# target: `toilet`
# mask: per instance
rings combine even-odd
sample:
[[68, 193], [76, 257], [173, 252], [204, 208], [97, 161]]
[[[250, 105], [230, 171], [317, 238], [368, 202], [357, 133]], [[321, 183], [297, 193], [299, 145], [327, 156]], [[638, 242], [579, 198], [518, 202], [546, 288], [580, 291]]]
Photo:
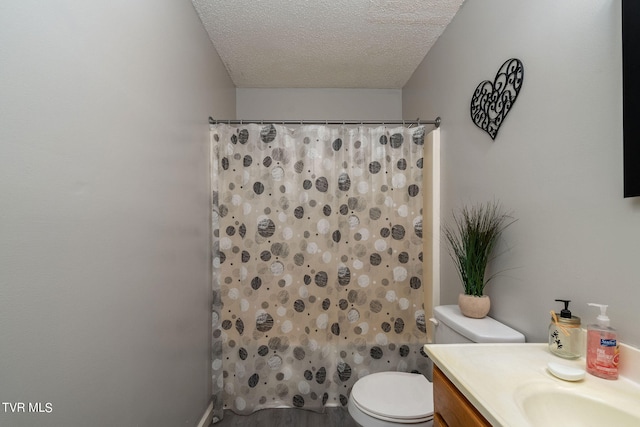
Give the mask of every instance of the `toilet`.
[[[379, 372], [362, 377], [353, 386], [348, 402], [348, 410], [352, 418], [362, 427], [397, 427], [401, 426], [422, 427], [431, 427], [433, 422], [433, 386], [424, 375], [404, 372]], [[474, 319], [463, 316], [456, 304], [434, 307], [434, 319], [430, 319], [435, 325], [435, 343], [525, 343], [525, 337], [519, 332], [489, 317]]]

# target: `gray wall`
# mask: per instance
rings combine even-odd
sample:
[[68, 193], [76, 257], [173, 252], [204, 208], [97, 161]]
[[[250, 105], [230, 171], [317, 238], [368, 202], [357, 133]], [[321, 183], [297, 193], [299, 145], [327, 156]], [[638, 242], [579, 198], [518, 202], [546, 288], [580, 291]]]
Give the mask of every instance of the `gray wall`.
[[[524, 0], [468, 0], [403, 89], [403, 118], [442, 116], [442, 220], [451, 220], [451, 210], [467, 203], [497, 199], [519, 219], [504, 235], [504, 253], [494, 265], [494, 271], [508, 269], [487, 288], [493, 304], [491, 315], [522, 331], [529, 341], [546, 341], [550, 309], [560, 309], [554, 298], [572, 299], [573, 313], [583, 318], [583, 324], [593, 320], [598, 312], [586, 306], [586, 302], [608, 303], [612, 325], [618, 327], [623, 341], [640, 346], [640, 316], [635, 298], [639, 294], [638, 263], [640, 235], [640, 199], [622, 199], [621, 17], [619, 0], [528, 1]], [[471, 122], [469, 109], [472, 93], [480, 81], [493, 78], [500, 65], [511, 56], [522, 60], [525, 68], [524, 82], [520, 95], [494, 141]], [[462, 288], [446, 251], [442, 258], [442, 303], [454, 303]]]
[[235, 113], [235, 89], [189, 1], [157, 0], [90, 2], [67, 0], [45, 1], [24, 0], [4, 2], [0, 9], [0, 237], [0, 402], [51, 404], [52, 413], [7, 413], [0, 405], [0, 426], [195, 426], [210, 401], [209, 350], [210, 312], [209, 250], [208, 114], [232, 117]]
[[402, 89], [359, 89], [337, 88], [283, 88], [275, 89], [253, 88], [237, 88], [237, 105], [236, 112], [239, 119], [255, 119], [294, 120], [299, 119], [318, 120], [402, 120]]

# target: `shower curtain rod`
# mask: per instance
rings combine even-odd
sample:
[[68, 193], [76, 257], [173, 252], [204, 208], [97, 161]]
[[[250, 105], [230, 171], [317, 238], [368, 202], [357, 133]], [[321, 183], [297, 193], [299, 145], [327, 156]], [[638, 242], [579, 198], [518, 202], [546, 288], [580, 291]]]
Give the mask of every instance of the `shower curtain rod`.
[[438, 117], [434, 120], [420, 120], [419, 118], [413, 121], [399, 120], [364, 121], [352, 120], [335, 121], [333, 120], [253, 120], [215, 120], [211, 117], [209, 117], [209, 125], [222, 124], [239, 124], [258, 123], [262, 124], [267, 123], [271, 123], [287, 125], [302, 125], [306, 124], [331, 125], [368, 125], [372, 124], [385, 125], [390, 124], [407, 126], [411, 127], [415, 125], [432, 124], [438, 129], [441, 123], [441, 118]]

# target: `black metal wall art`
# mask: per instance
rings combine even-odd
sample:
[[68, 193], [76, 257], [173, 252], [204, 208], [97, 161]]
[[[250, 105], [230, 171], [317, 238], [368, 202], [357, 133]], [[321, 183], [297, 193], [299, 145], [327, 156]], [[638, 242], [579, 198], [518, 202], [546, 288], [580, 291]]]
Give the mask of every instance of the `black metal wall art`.
[[471, 101], [470, 108], [471, 117], [475, 125], [487, 132], [494, 141], [502, 123], [515, 102], [521, 88], [523, 81], [524, 70], [522, 62], [519, 59], [511, 58], [504, 63], [499, 69], [493, 82], [486, 80], [481, 82], [476, 88]]

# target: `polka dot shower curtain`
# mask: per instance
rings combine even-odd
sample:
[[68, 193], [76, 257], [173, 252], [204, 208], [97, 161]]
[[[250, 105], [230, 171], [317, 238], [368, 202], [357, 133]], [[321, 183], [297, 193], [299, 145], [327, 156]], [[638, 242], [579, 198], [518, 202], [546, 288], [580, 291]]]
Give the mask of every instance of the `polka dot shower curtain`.
[[215, 416], [221, 419], [223, 408], [243, 415], [267, 407], [294, 407], [320, 411], [326, 406], [346, 405], [354, 381], [370, 373], [382, 371], [427, 372], [427, 359], [421, 348], [426, 341], [422, 280], [422, 153], [425, 127], [410, 128], [302, 126], [294, 130], [280, 125], [245, 125], [237, 128], [223, 124], [212, 127], [213, 332], [212, 369]]

